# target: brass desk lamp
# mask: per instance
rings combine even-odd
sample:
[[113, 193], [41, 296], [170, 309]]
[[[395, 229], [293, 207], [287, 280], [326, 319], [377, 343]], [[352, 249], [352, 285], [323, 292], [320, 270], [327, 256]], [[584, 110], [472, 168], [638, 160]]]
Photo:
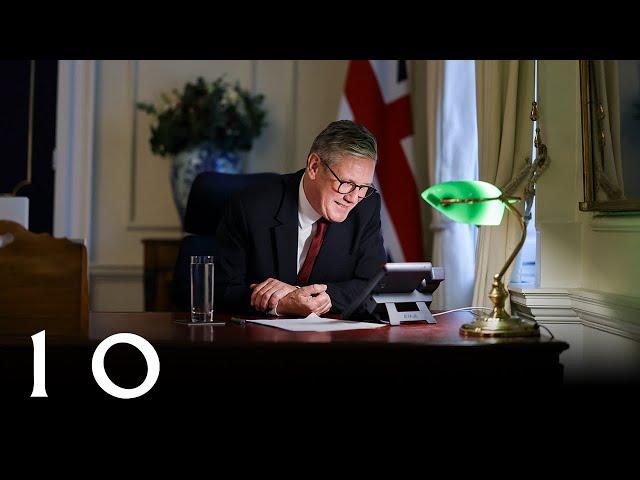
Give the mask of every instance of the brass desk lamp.
[[429, 188], [422, 193], [422, 198], [428, 203], [446, 216], [457, 222], [479, 225], [500, 225], [506, 207], [518, 220], [522, 230], [522, 237], [502, 268], [494, 277], [489, 297], [493, 305], [492, 313], [471, 323], [463, 325], [460, 329], [461, 335], [472, 336], [505, 337], [539, 336], [539, 327], [537, 323], [510, 316], [503, 307], [509, 295], [502, 281], [503, 276], [521, 249], [526, 239], [526, 227], [522, 214], [511, 204], [518, 202], [521, 198], [505, 196], [496, 185], [480, 181], [452, 181], [438, 184]]

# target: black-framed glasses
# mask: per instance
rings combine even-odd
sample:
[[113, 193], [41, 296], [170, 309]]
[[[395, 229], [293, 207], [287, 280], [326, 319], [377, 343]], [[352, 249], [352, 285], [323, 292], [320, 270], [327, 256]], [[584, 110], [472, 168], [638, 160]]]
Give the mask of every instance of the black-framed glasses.
[[361, 199], [367, 198], [377, 191], [375, 187], [368, 185], [358, 185], [351, 181], [342, 181], [335, 173], [324, 159], [320, 158], [321, 161], [327, 168], [332, 174], [339, 183], [338, 192], [342, 194], [348, 194], [353, 192], [357, 187], [358, 191], [358, 197]]

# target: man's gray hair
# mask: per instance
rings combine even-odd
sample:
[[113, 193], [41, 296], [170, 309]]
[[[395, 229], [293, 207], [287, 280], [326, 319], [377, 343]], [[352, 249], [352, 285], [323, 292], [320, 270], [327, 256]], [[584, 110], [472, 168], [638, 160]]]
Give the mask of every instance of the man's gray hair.
[[339, 120], [331, 123], [316, 137], [310, 149], [309, 154], [314, 153], [318, 155], [330, 165], [336, 162], [338, 158], [344, 155], [350, 155], [358, 157], [369, 158], [377, 162], [377, 143], [375, 138], [371, 132], [364, 126], [349, 120]]

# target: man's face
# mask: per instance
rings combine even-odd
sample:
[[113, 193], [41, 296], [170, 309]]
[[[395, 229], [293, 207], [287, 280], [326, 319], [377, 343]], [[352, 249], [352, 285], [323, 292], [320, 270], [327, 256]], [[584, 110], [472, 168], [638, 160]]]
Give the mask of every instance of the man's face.
[[[329, 169], [325, 167], [318, 154], [312, 153], [308, 159], [308, 166], [303, 185], [305, 193], [313, 208], [325, 218], [333, 222], [343, 222], [347, 217], [349, 213], [361, 200], [358, 194], [359, 190], [356, 188], [353, 192], [346, 194], [340, 193], [338, 190], [340, 183], [336, 178], [337, 175], [343, 182], [351, 181], [357, 185], [372, 185], [375, 165], [372, 159], [353, 156], [347, 154], [342, 156], [330, 166], [336, 176], [333, 175]], [[361, 196], [365, 192], [360, 192]]]

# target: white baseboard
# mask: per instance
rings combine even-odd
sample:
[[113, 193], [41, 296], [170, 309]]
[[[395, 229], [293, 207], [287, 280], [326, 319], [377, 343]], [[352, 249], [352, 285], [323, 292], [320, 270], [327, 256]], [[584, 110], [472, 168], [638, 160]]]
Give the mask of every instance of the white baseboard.
[[511, 301], [513, 308], [520, 316], [535, 320], [541, 324], [578, 324], [637, 341], [640, 341], [640, 298], [626, 296], [585, 289], [528, 288], [510, 285]]
[[572, 307], [571, 300], [568, 290], [564, 289], [532, 288], [517, 287], [510, 285], [509, 287], [511, 302], [513, 310], [521, 316], [542, 323], [562, 323], [579, 324], [582, 322]]
[[542, 326], [546, 326], [555, 337], [568, 343], [570, 348], [560, 355], [560, 360], [565, 369], [565, 382], [569, 384], [576, 383], [596, 383], [600, 384], [625, 383], [637, 384], [640, 380], [640, 298], [631, 297], [584, 289], [531, 288], [510, 285], [512, 309], [520, 316], [535, 320]]

